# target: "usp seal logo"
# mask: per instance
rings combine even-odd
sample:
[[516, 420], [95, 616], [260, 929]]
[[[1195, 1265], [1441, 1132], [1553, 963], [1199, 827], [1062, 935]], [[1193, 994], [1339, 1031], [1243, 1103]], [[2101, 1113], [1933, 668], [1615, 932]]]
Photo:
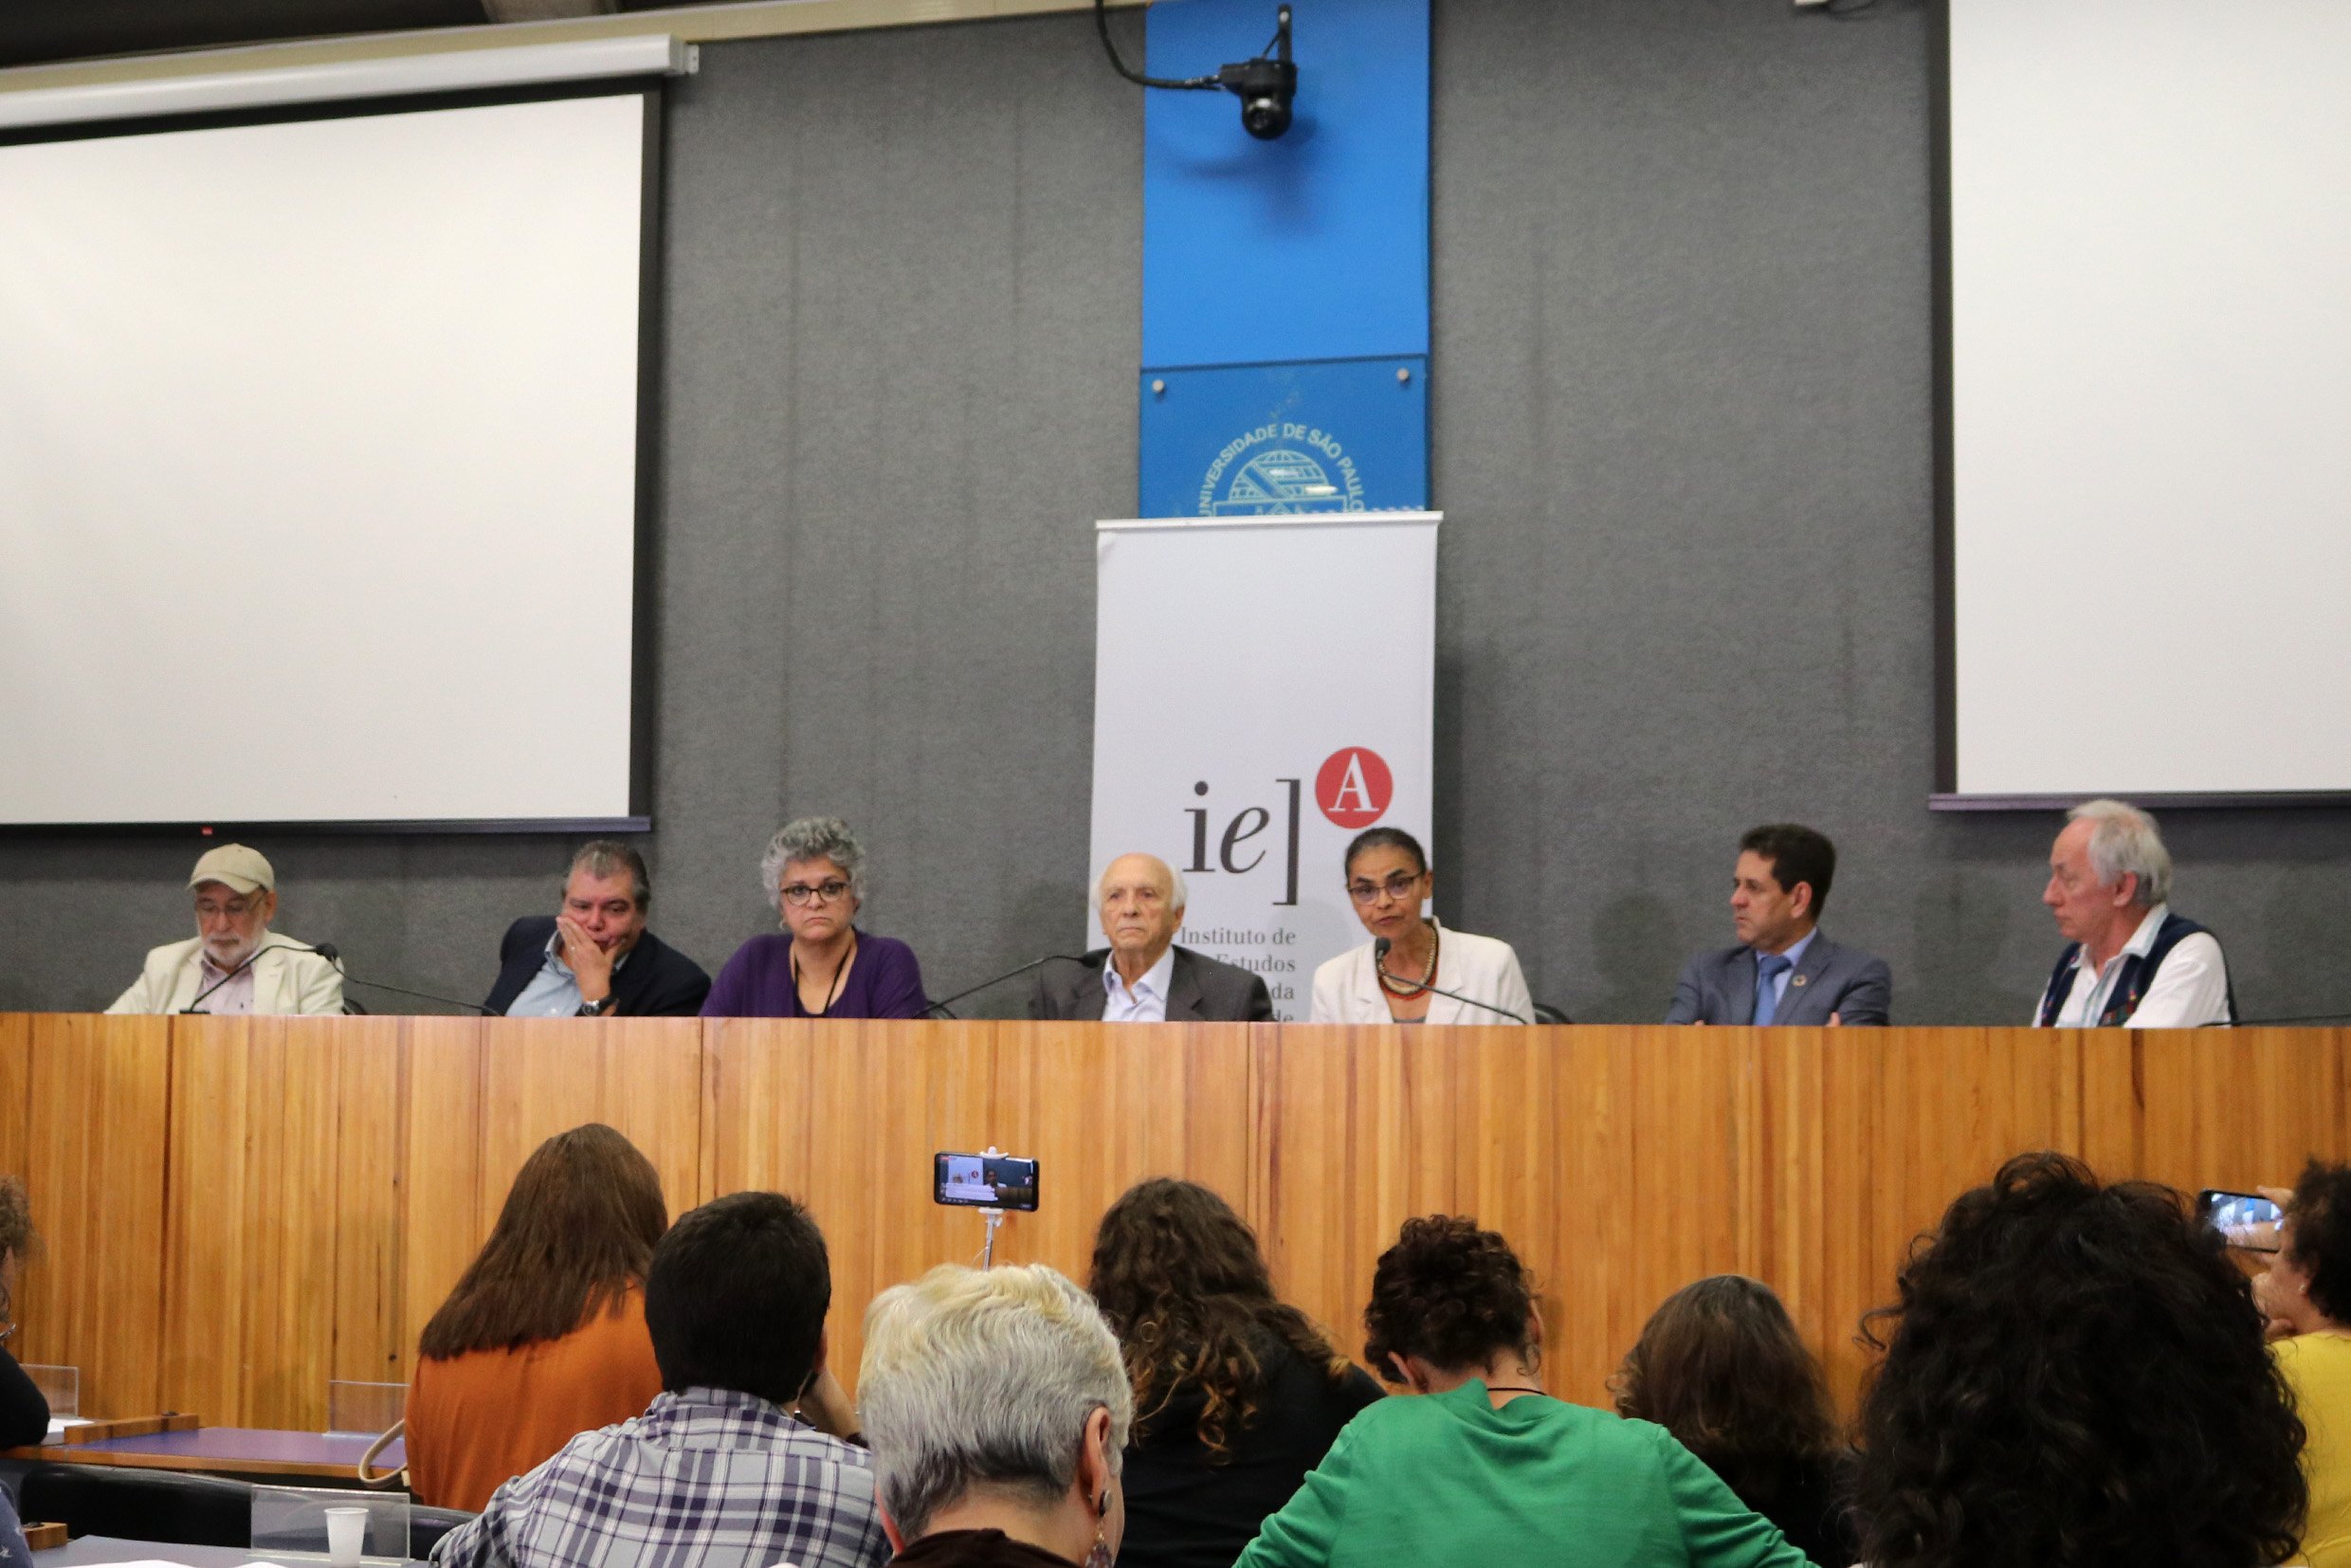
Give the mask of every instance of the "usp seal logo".
[[1198, 492], [1198, 516], [1210, 517], [1365, 510], [1364, 487], [1354, 460], [1335, 435], [1321, 428], [1295, 422], [1268, 422], [1228, 442], [1204, 475]]
[[1317, 804], [1329, 820], [1342, 829], [1358, 830], [1376, 824], [1393, 801], [1393, 781], [1391, 770], [1379, 755], [1366, 748], [1351, 747], [1335, 752], [1321, 765], [1314, 783]]

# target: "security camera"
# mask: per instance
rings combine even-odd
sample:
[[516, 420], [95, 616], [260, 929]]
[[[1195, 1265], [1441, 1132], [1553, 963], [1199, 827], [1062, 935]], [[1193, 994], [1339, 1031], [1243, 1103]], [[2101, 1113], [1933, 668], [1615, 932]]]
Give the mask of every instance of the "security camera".
[[1105, 0], [1095, 0], [1095, 14], [1103, 44], [1114, 68], [1124, 78], [1145, 87], [1183, 90], [1229, 90], [1241, 99], [1243, 126], [1250, 136], [1263, 141], [1280, 138], [1290, 126], [1298, 72], [1291, 54], [1291, 8], [1285, 4], [1278, 7], [1276, 34], [1267, 46], [1272, 54], [1221, 66], [1214, 75], [1179, 79], [1152, 77], [1130, 68], [1121, 57], [1109, 32]]
[[1291, 59], [1291, 9], [1286, 4], [1278, 9], [1273, 58], [1261, 57], [1219, 68], [1217, 82], [1242, 100], [1242, 121], [1248, 134], [1261, 140], [1278, 139], [1292, 123], [1292, 102], [1296, 90], [1297, 69]]

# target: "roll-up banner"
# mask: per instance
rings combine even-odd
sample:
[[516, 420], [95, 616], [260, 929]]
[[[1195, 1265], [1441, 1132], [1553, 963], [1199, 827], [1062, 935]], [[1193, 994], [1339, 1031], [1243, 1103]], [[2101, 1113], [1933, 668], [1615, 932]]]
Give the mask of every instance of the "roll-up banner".
[[[1341, 854], [1353, 835], [1373, 825], [1399, 826], [1428, 845], [1431, 810], [1436, 543], [1440, 513], [1333, 513], [1100, 522], [1091, 874], [1123, 852], [1152, 852], [1183, 873], [1190, 900], [1177, 943], [1264, 975], [1281, 1019], [1305, 1018], [1317, 964], [1368, 939], [1345, 895]], [[1083, 946], [1103, 946], [1100, 927], [1088, 924]]]

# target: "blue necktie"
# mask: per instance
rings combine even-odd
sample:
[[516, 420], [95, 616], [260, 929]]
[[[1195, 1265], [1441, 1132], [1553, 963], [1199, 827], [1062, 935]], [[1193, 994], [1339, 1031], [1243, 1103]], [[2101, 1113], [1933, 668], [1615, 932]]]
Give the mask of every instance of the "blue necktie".
[[1774, 1021], [1778, 998], [1775, 979], [1793, 968], [1793, 961], [1784, 955], [1759, 956], [1753, 1022], [1758, 1027], [1770, 1026]]

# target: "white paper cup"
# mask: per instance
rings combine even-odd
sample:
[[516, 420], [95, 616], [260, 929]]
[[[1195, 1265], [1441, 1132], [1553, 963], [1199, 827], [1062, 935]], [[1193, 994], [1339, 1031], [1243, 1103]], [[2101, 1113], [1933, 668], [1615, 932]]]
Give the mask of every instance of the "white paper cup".
[[324, 1510], [327, 1527], [329, 1561], [338, 1568], [355, 1568], [360, 1561], [364, 1545], [370, 1510], [362, 1506], [330, 1506]]

